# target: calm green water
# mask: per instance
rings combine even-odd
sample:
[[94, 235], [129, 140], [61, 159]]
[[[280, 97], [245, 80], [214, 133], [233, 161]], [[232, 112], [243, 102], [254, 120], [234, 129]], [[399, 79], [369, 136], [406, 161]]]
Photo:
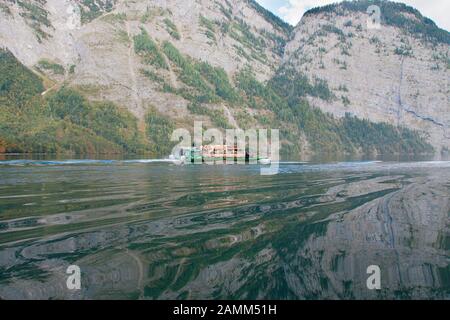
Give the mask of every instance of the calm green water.
[[[285, 163], [281, 165], [279, 175], [261, 176], [258, 166], [178, 166], [167, 164], [114, 161], [30, 162], [0, 162], [0, 299], [243, 299], [293, 299], [450, 298], [450, 162], [355, 162], [320, 164]], [[80, 291], [72, 291], [66, 288], [66, 270], [69, 265], [78, 265], [82, 272]], [[366, 285], [367, 267], [378, 265], [381, 271], [381, 290], [369, 290]]]

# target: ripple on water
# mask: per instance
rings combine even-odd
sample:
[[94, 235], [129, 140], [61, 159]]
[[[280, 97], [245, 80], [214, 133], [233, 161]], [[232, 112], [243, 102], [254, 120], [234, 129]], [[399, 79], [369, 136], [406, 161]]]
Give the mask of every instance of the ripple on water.
[[[376, 262], [389, 269], [389, 274], [398, 275], [386, 280], [387, 288], [383, 293], [387, 298], [400, 293], [406, 297], [434, 294], [443, 298], [448, 287], [448, 213], [450, 162], [412, 162], [408, 163], [364, 162], [320, 164], [281, 163], [279, 176], [259, 176], [259, 166], [177, 166], [160, 163], [146, 163], [138, 160], [106, 162], [79, 160], [74, 162], [0, 163], [0, 297], [19, 297], [32, 293], [41, 298], [68, 298], [67, 291], [59, 287], [64, 267], [75, 262], [89, 272], [88, 286], [80, 295], [86, 298], [116, 297], [121, 298], [312, 298], [371, 298], [363, 288], [366, 264]], [[40, 289], [44, 280], [51, 292]], [[114, 288], [107, 279], [115, 279]]]

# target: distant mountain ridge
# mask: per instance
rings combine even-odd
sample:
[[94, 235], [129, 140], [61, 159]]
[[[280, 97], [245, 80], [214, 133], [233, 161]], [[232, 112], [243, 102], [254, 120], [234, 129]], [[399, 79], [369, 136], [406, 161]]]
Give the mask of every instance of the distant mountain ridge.
[[[343, 15], [346, 12], [353, 12], [366, 13], [369, 6], [374, 5], [379, 6], [382, 14], [381, 17], [381, 21], [384, 25], [399, 27], [413, 35], [420, 35], [424, 40], [433, 41], [450, 44], [450, 34], [448, 31], [441, 29], [430, 19], [424, 16], [416, 9], [403, 3], [399, 3], [382, 0], [359, 0], [357, 1], [344, 1], [338, 4], [332, 4], [311, 9], [306, 12], [305, 16], [311, 16], [323, 13], [334, 13]], [[411, 17], [405, 16], [404, 13], [411, 15]]]

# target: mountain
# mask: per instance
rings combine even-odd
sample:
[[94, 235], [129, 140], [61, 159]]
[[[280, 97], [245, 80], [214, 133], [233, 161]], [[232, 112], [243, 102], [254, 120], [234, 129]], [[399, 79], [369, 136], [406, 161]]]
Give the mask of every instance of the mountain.
[[449, 34], [409, 7], [383, 2], [379, 4], [392, 6], [400, 16], [414, 21], [408, 24], [396, 16], [382, 22], [388, 33], [364, 29], [366, 1], [355, 2], [356, 8], [348, 3], [311, 10], [295, 29], [251, 0], [198, 0], [194, 1], [170, 0], [0, 0], [0, 40], [3, 47], [0, 52], [0, 109], [0, 151], [15, 152], [98, 153], [147, 152], [154, 156], [167, 156], [171, 149], [170, 134], [175, 127], [191, 128], [195, 119], [202, 119], [206, 126], [224, 128], [281, 128], [282, 153], [289, 156], [319, 153], [423, 153], [448, 151], [449, 143], [445, 136], [449, 122], [448, 67]]
[[[309, 101], [324, 111], [341, 118], [347, 113], [376, 122], [383, 122], [415, 129], [427, 133], [430, 141], [438, 151], [448, 151], [450, 146], [450, 89], [449, 85], [450, 65], [450, 33], [440, 29], [430, 20], [424, 17], [416, 10], [403, 4], [381, 1], [356, 1], [327, 6], [310, 10], [305, 15], [293, 32], [293, 36], [286, 47], [282, 71], [293, 70], [309, 77], [317, 77], [327, 82], [335, 98], [332, 102], [310, 97]], [[371, 5], [378, 5], [381, 10], [381, 29], [368, 28], [367, 8]]]

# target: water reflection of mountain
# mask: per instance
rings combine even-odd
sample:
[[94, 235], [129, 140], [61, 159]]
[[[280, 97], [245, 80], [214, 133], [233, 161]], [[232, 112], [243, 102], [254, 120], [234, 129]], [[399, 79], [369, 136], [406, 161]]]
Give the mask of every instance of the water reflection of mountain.
[[[401, 172], [387, 175], [377, 172], [283, 174], [269, 179], [233, 176], [222, 180], [197, 178], [197, 183], [205, 188], [203, 192], [187, 192], [183, 182], [177, 182], [172, 193], [163, 198], [134, 200], [127, 203], [118, 203], [101, 214], [102, 218], [116, 217], [127, 214], [128, 222], [114, 220], [110, 225], [74, 227], [69, 223], [57, 233], [52, 232], [0, 247], [0, 298], [123, 298], [138, 299], [184, 298], [201, 299], [222, 298], [327, 299], [354, 298], [450, 298], [449, 242], [450, 174], [447, 169], [434, 169], [427, 172]], [[79, 264], [83, 273], [83, 286], [80, 292], [70, 293], [65, 286], [65, 270], [69, 264]], [[369, 291], [366, 286], [366, 270], [369, 265], [380, 265], [382, 272], [382, 291]], [[94, 215], [77, 211], [70, 220]], [[177, 214], [163, 214], [162, 207]], [[135, 184], [147, 185], [136, 177]]]
[[[302, 248], [298, 250], [293, 258], [293, 265], [300, 266], [307, 260], [311, 265], [307, 268], [302, 268], [305, 272], [291, 272], [290, 285], [297, 294], [305, 297], [317, 291], [320, 297], [329, 298], [449, 298], [450, 280], [450, 270], [448, 266], [450, 197], [448, 175], [443, 179], [439, 174], [424, 178], [417, 178], [410, 184], [397, 191], [363, 205], [329, 223], [325, 235], [320, 237], [311, 237]], [[378, 292], [369, 292], [366, 287], [367, 269], [369, 265], [380, 265], [382, 273], [382, 290]], [[317, 286], [319, 278], [328, 279], [322, 286]], [[310, 279], [317, 279], [313, 283]]]

